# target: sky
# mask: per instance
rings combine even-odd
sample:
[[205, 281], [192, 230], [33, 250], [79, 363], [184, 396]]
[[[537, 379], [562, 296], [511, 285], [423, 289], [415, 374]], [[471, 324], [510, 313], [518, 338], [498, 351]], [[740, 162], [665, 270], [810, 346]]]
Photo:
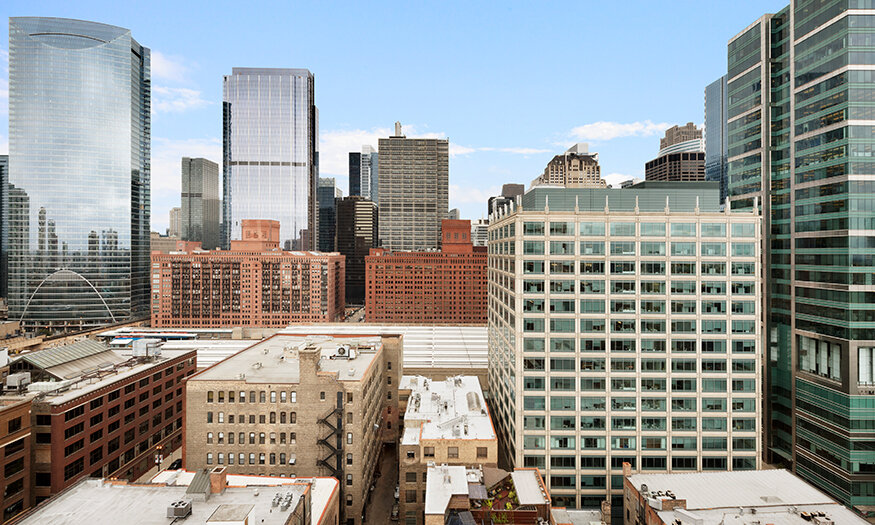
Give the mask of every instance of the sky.
[[[402, 122], [406, 135], [450, 138], [450, 208], [459, 208], [463, 219], [485, 217], [487, 197], [499, 194], [503, 183], [531, 183], [552, 157], [577, 142], [589, 142], [590, 151], [598, 152], [603, 177], [611, 183], [643, 177], [644, 163], [656, 156], [663, 131], [674, 124], [703, 123], [704, 87], [726, 73], [726, 42], [763, 14], [780, 10], [789, 0], [725, 0], [521, 2], [349, 2], [103, 1], [5, 0], [0, 7], [0, 16], [52, 16], [90, 20], [129, 28], [137, 41], [152, 50], [152, 229], [163, 233], [169, 224], [169, 209], [180, 204], [180, 158], [202, 156], [221, 164], [222, 78], [234, 67], [308, 68], [315, 76], [315, 98], [320, 117], [320, 177], [335, 177], [344, 194], [348, 195], [347, 154], [391, 134], [395, 120]], [[8, 23], [0, 26], [0, 155], [8, 152]]]

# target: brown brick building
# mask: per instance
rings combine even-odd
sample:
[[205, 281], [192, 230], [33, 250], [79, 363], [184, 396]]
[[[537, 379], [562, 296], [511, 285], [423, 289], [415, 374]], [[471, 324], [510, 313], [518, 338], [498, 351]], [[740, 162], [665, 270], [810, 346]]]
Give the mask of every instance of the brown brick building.
[[231, 250], [203, 251], [195, 248], [185, 252], [164, 253], [152, 252], [152, 272], [151, 316], [153, 327], [174, 327], [271, 326], [280, 327], [299, 322], [328, 322], [343, 319], [345, 258], [338, 253], [292, 252], [279, 250], [279, 222], [266, 220], [243, 220], [243, 240], [231, 242]]
[[[196, 351], [165, 351], [160, 356], [133, 357], [132, 350], [118, 351], [91, 339], [70, 345], [24, 354], [10, 364], [12, 373], [28, 372], [34, 380], [28, 389], [34, 394], [30, 426], [32, 454], [28, 454], [34, 483], [34, 502], [38, 503], [74, 484], [84, 477], [112, 477], [136, 480], [154, 466], [156, 454], [168, 455], [182, 444], [183, 380], [196, 371]], [[11, 397], [2, 396], [0, 402]]]
[[401, 376], [401, 338], [397, 336], [313, 336], [307, 337], [278, 334], [262, 341], [198, 373], [187, 382], [185, 440], [183, 460], [187, 470], [225, 466], [230, 474], [242, 474], [296, 477], [331, 476], [341, 481], [340, 524], [361, 525], [383, 442], [397, 441], [398, 387]]
[[366, 322], [436, 324], [443, 323], [456, 324], [486, 324], [487, 304], [487, 256], [486, 247], [474, 247], [471, 241], [470, 220], [443, 220], [442, 225], [442, 252], [388, 252], [381, 248], [371, 249], [371, 255], [366, 258]]
[[0, 477], [0, 488], [3, 494], [2, 505], [3, 512], [1, 522], [6, 522], [32, 505], [32, 474], [31, 455], [32, 451], [31, 418], [32, 396], [7, 396], [0, 399], [0, 449], [2, 449], [2, 477]]

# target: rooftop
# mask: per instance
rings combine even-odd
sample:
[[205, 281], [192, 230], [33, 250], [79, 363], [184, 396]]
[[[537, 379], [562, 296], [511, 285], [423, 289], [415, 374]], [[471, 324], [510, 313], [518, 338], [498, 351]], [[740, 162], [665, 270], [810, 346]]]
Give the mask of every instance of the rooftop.
[[482, 484], [482, 473], [476, 469], [467, 469], [463, 466], [454, 466], [443, 465], [439, 466], [429, 466], [426, 478], [426, 492], [424, 513], [427, 515], [432, 514], [444, 515], [452, 495], [469, 495], [469, 484]]
[[403, 376], [398, 390], [411, 390], [404, 419], [405, 428], [401, 443], [405, 445], [416, 445], [422, 440], [449, 439], [491, 440], [496, 438], [478, 378], [471, 376], [459, 376], [448, 378], [443, 381], [434, 381], [421, 376]]
[[[311, 490], [311, 525], [318, 525], [333, 493], [338, 489], [338, 482], [332, 478], [295, 479], [228, 475], [228, 489], [220, 494], [213, 494], [205, 501], [186, 497], [186, 489], [195, 473], [183, 471], [164, 471], [153, 479], [151, 484], [137, 485], [107, 482], [96, 479], [86, 479], [41, 505], [21, 520], [18, 525], [116, 525], [120, 523], [142, 525], [166, 525], [173, 520], [165, 516], [169, 504], [181, 500], [192, 501], [192, 514], [183, 521], [187, 525], [202, 525], [223, 521], [242, 520], [239, 516], [249, 517], [249, 522], [267, 525], [285, 525], [291, 512], [302, 495]], [[292, 506], [285, 512], [271, 506], [275, 494], [289, 494], [293, 496]]]
[[[516, 517], [510, 523], [537, 523], [537, 509], [549, 509], [550, 498], [537, 469], [519, 469], [509, 474], [494, 468], [492, 477], [497, 479], [489, 480], [485, 469], [460, 466], [439, 465], [429, 464], [426, 478], [425, 515], [445, 515], [453, 496], [467, 496], [467, 504], [457, 505], [462, 502], [457, 499], [452, 509], [456, 511], [467, 509], [479, 514], [487, 508], [498, 511], [516, 513]], [[523, 516], [534, 511], [536, 513]]]
[[669, 499], [686, 500], [686, 509], [669, 510], [658, 512], [665, 523], [673, 523], [675, 519], [693, 522], [701, 518], [699, 525], [717, 524], [722, 522], [726, 525], [749, 523], [760, 521], [777, 525], [801, 523], [811, 521], [800, 516], [802, 512], [826, 512], [836, 524], [862, 524], [867, 522], [790, 472], [782, 469], [770, 470], [692, 473], [686, 474], [635, 474], [628, 477], [631, 484], [640, 492], [644, 484], [654, 501]]
[[334, 338], [329, 336], [304, 336], [277, 334], [254, 344], [191, 377], [188, 381], [207, 380], [242, 380], [248, 383], [298, 383], [300, 379], [300, 354], [308, 350], [316, 351], [318, 360], [318, 368], [320, 372], [335, 373], [339, 381], [356, 381], [361, 380], [382, 347], [381, 337]]
[[613, 212], [635, 212], [636, 203], [641, 213], [664, 213], [666, 206], [673, 212], [694, 212], [697, 204], [701, 212], [720, 212], [720, 196], [719, 183], [710, 181], [706, 182], [668, 182], [649, 181], [626, 188], [573, 188], [544, 186], [532, 188], [521, 197], [523, 211], [543, 211], [548, 204], [551, 211], [574, 211], [576, 206], [581, 212], [604, 212], [606, 205]]
[[487, 331], [485, 326], [390, 325], [358, 323], [295, 324], [283, 329], [279, 333], [304, 335], [317, 334], [362, 335], [403, 335], [403, 369], [429, 368], [470, 369], [486, 369], [488, 360]]

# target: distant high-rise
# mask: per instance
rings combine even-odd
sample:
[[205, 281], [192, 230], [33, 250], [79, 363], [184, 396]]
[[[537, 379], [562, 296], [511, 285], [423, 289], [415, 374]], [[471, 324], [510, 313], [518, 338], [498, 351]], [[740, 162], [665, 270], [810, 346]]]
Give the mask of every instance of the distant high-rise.
[[674, 126], [665, 132], [665, 137], [660, 140], [660, 149], [656, 158], [646, 163], [645, 168], [645, 179], [655, 181], [705, 181], [705, 157], [702, 133], [691, 121], [684, 126]]
[[447, 218], [451, 220], [460, 220], [460, 211], [457, 207], [453, 209], [449, 210]]
[[417, 251], [440, 248], [441, 221], [447, 217], [448, 209], [449, 173], [449, 141], [445, 139], [406, 138], [401, 132], [401, 124], [396, 122], [394, 137], [379, 139], [379, 177], [378, 198], [380, 209], [380, 237], [383, 247], [392, 251]]
[[9, 319], [21, 321], [26, 328], [62, 331], [89, 328], [148, 315], [149, 295], [150, 207], [150, 145], [151, 103], [150, 50], [140, 45], [127, 29], [94, 22], [56, 18], [22, 17], [10, 18], [9, 77]]
[[346, 304], [364, 304], [365, 296], [365, 258], [369, 253], [370, 249], [379, 246], [379, 222], [377, 206], [372, 202], [360, 196], [351, 196], [337, 200], [337, 250], [346, 257], [345, 273], [346, 279]]
[[500, 208], [509, 205], [510, 202], [515, 200], [517, 196], [519, 196], [525, 193], [525, 184], [518, 184], [512, 183], [503, 185], [501, 195], [488, 198], [487, 216], [491, 215]]
[[486, 246], [488, 239], [488, 227], [489, 223], [488, 219], [482, 218], [471, 222], [471, 238], [473, 246]]
[[377, 203], [378, 183], [378, 153], [370, 146], [364, 145], [361, 152], [349, 152], [349, 188], [350, 196], [354, 195], [358, 195]]
[[318, 245], [318, 214], [316, 193], [318, 184], [318, 113], [315, 105], [313, 73], [304, 69], [233, 68], [232, 74], [224, 77], [223, 136], [223, 226], [226, 246], [233, 239], [239, 239], [242, 220], [255, 219], [279, 220], [280, 224], [280, 247], [286, 250], [315, 249]]
[[334, 178], [320, 178], [317, 193], [319, 205], [319, 242], [318, 251], [331, 252], [336, 251], [336, 199], [342, 198], [342, 191], [336, 187], [336, 182]]
[[215, 249], [221, 246], [220, 232], [220, 207], [218, 173], [218, 164], [203, 158], [194, 158], [182, 157], [182, 181], [180, 234], [181, 240], [201, 242], [203, 248], [210, 250]]
[[0, 155], [0, 298], [5, 298], [7, 294], [8, 268], [8, 221], [7, 217], [8, 211], [8, 155]]
[[168, 236], [175, 237], [179, 238], [181, 233], [181, 207], [172, 207], [169, 212], [169, 226], [167, 232]]
[[712, 181], [719, 181], [721, 186], [721, 202], [726, 202], [728, 187], [727, 173], [728, 143], [727, 123], [728, 118], [727, 78], [726, 74], [705, 88], [704, 140], [705, 144], [705, 179]]
[[588, 143], [578, 143], [571, 147], [563, 154], [557, 155], [550, 161], [541, 175], [532, 181], [531, 186], [548, 185], [557, 185], [571, 188], [592, 187], [606, 187], [606, 181], [600, 177], [600, 167], [598, 163], [598, 153], [588, 153]]

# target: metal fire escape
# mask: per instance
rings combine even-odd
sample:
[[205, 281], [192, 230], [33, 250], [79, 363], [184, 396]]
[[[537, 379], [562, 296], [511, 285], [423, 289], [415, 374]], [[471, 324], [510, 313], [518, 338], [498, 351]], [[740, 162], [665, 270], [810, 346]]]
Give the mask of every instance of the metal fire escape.
[[[329, 471], [330, 475], [339, 481], [340, 489], [340, 501], [345, 502], [344, 487], [343, 462], [343, 404], [344, 392], [337, 392], [336, 406], [332, 411], [318, 420], [318, 425], [327, 429], [329, 433], [318, 440], [318, 444], [327, 449], [327, 455], [317, 460], [317, 465], [325, 468]], [[345, 523], [345, 504], [341, 502], [340, 511], [340, 522]]]

